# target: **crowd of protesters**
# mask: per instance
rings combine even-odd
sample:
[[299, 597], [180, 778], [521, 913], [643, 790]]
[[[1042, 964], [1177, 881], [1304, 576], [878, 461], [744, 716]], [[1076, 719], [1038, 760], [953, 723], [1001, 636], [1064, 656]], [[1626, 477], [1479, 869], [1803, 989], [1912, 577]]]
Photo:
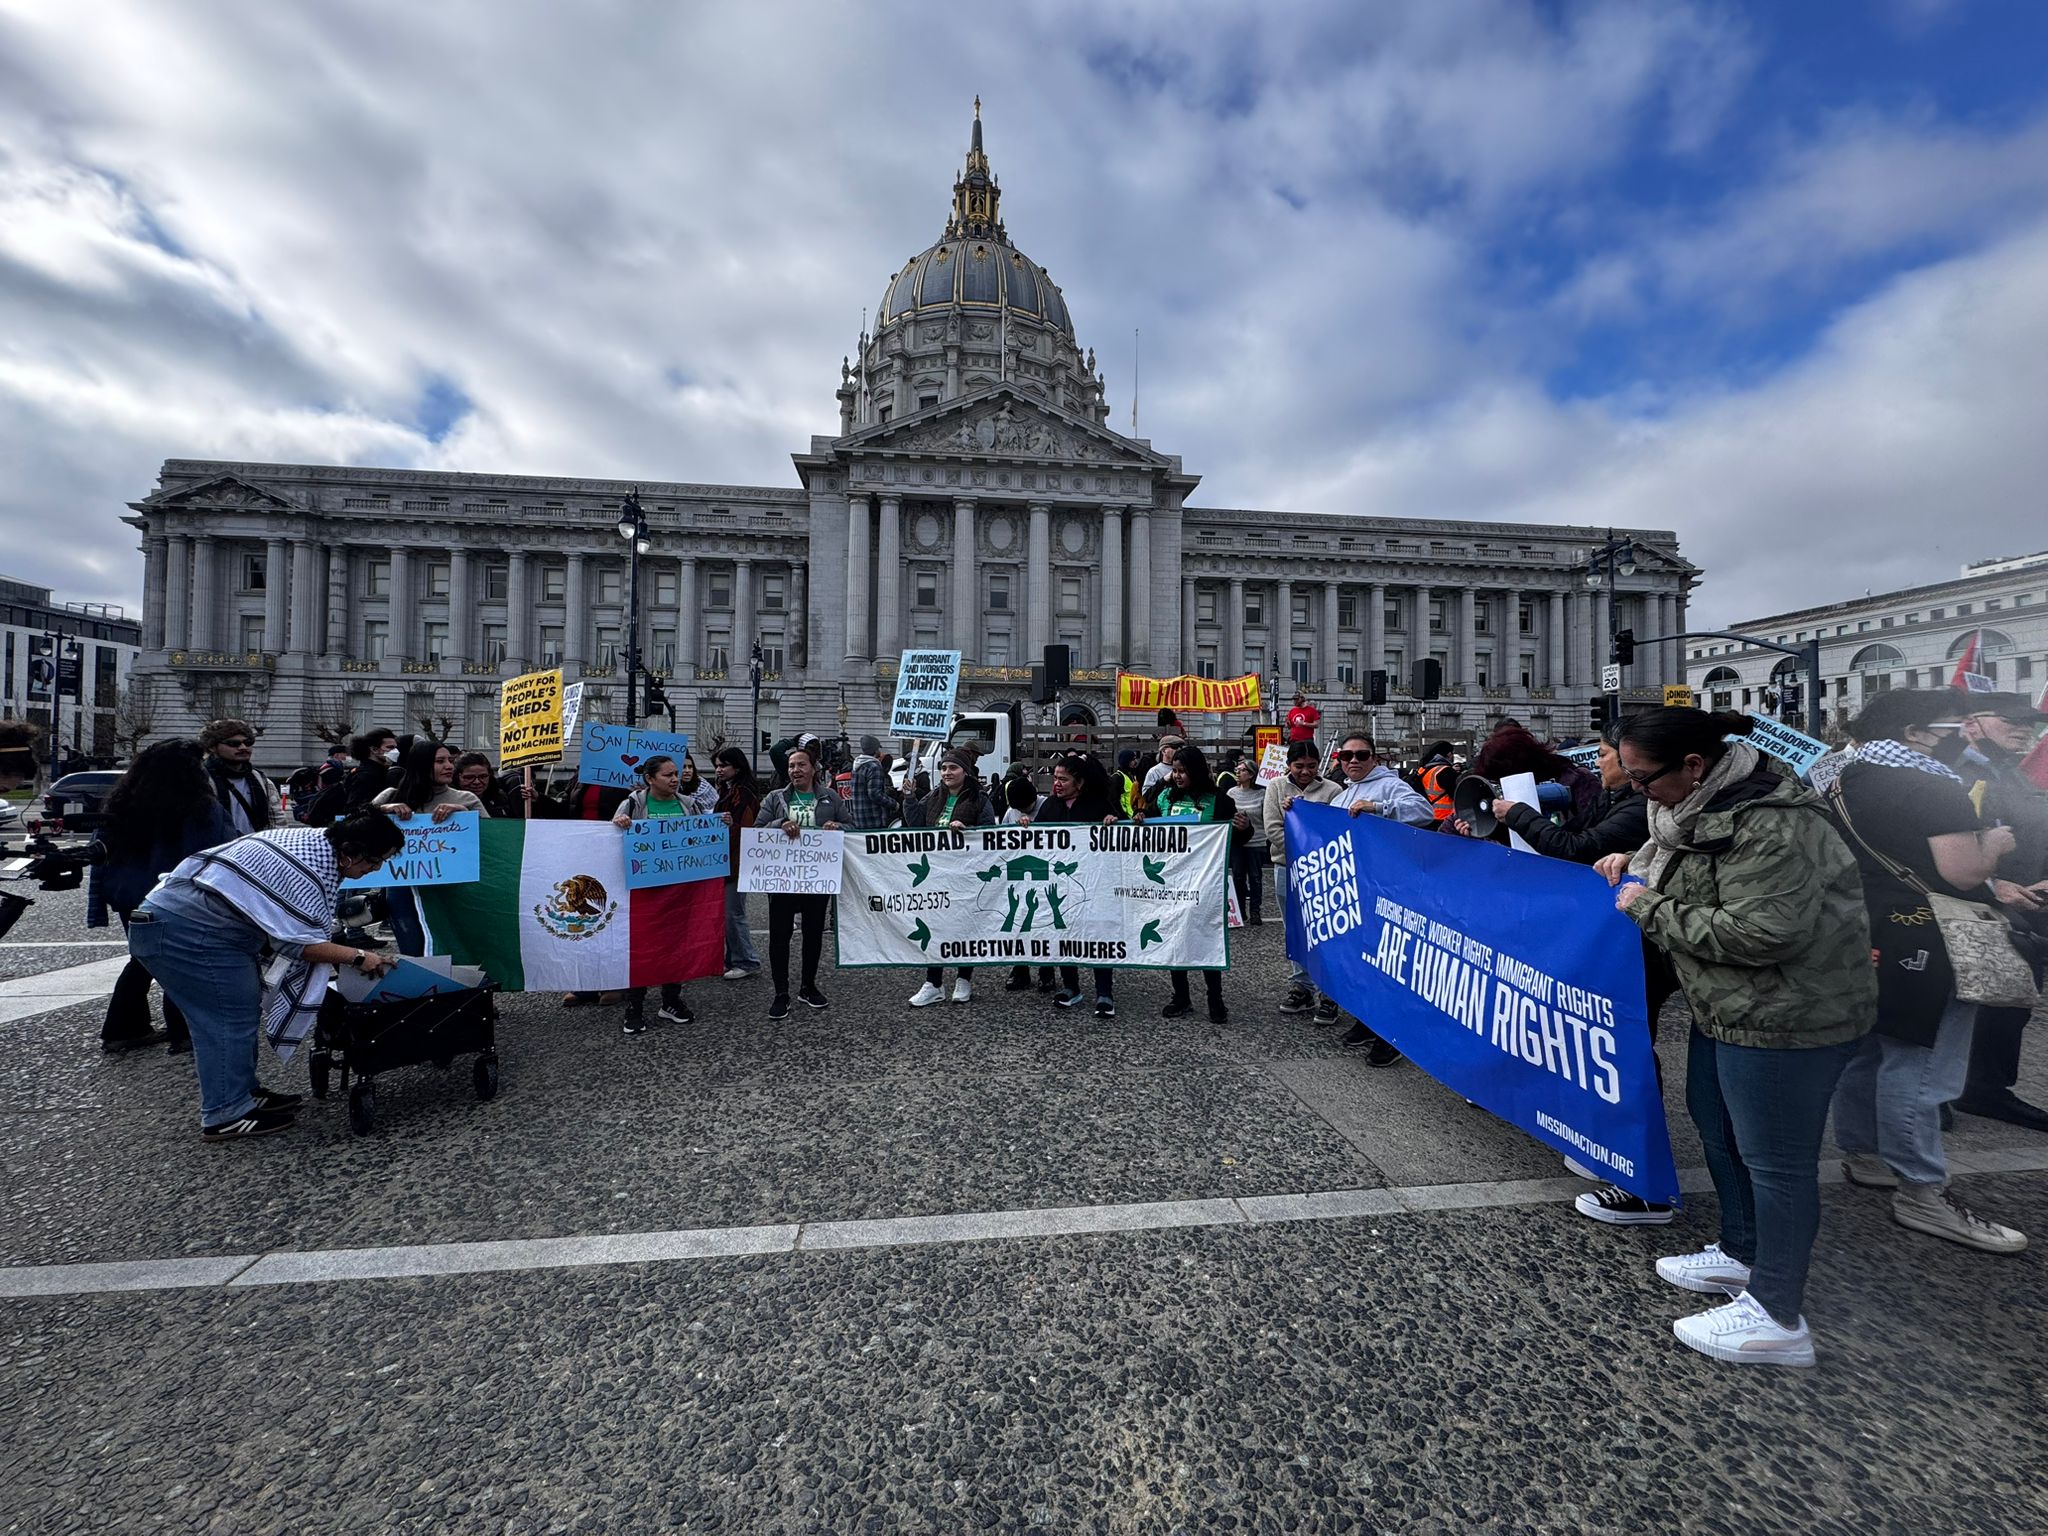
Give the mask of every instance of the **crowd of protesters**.
[[[122, 922], [132, 955], [110, 998], [101, 1040], [110, 1054], [156, 1043], [197, 1058], [203, 1136], [220, 1141], [287, 1128], [297, 1101], [255, 1081], [256, 1040], [303, 999], [262, 978], [265, 964], [284, 962], [285, 984], [336, 964], [381, 971], [380, 946], [331, 939], [338, 884], [398, 850], [394, 817], [469, 813], [610, 821], [715, 814], [733, 829], [830, 830], [1186, 820], [1230, 828], [1232, 894], [1244, 925], [1261, 926], [1268, 908], [1289, 919], [1287, 810], [1298, 799], [1454, 836], [1513, 837], [1537, 855], [1596, 867], [1641, 933], [1651, 1042], [1668, 1001], [1686, 1003], [1685, 1099], [1720, 1206], [1716, 1241], [1657, 1262], [1664, 1280], [1725, 1302], [1675, 1326], [1680, 1340], [1719, 1360], [1811, 1364], [1803, 1291], [1820, 1220], [1818, 1169], [1829, 1126], [1851, 1184], [1886, 1191], [1901, 1226], [1993, 1255], [2020, 1251], [2025, 1235], [1964, 1205], [1952, 1188], [1942, 1133], [1956, 1109], [2048, 1132], [2048, 1115], [2016, 1092], [2025, 1000], [1980, 1005], [1974, 961], [1949, 956], [1934, 908], [1944, 899], [1994, 913], [2038, 985], [2048, 934], [2048, 793], [2020, 768], [2045, 717], [2020, 696], [1929, 689], [1882, 693], [1848, 725], [1849, 743], [1799, 776], [1758, 750], [1750, 717], [1665, 707], [1612, 722], [1587, 766], [1509, 720], [1461, 760], [1449, 741], [1429, 743], [1404, 775], [1362, 730], [1315, 740], [1321, 716], [1301, 697], [1288, 715], [1284, 773], [1263, 775], [1248, 752], [1212, 758], [1170, 721], [1151, 753], [1060, 750], [1037, 779], [1024, 764], [986, 780], [970, 747], [900, 766], [872, 735], [849, 762], [809, 734], [778, 744], [771, 783], [737, 747], [720, 746], [703, 774], [692, 757], [650, 759], [632, 791], [580, 784], [557, 797], [429, 736], [370, 730], [292, 780], [290, 802], [251, 760], [257, 732], [236, 719], [143, 750], [107, 798], [89, 895], [89, 923]], [[767, 963], [754, 947], [734, 838], [724, 895], [724, 979], [742, 983], [769, 972], [768, 1018], [830, 1006], [819, 980], [831, 897], [767, 896]], [[1117, 1015], [1114, 971], [1017, 967], [1008, 988], [1049, 992], [1056, 1008]], [[667, 984], [650, 1022], [643, 990], [568, 994], [565, 1006], [623, 1006], [623, 1033], [693, 1020], [680, 983]], [[1607, 1183], [1578, 1197], [1578, 1212], [1610, 1225], [1664, 1225], [1676, 1212]], [[1344, 1016], [1292, 958], [1277, 1012], [1328, 1028]], [[396, 952], [419, 955], [425, 938], [410, 891], [391, 889], [380, 900]], [[973, 1001], [973, 970], [928, 969], [909, 1006]], [[1493, 785], [1522, 773], [1549, 787], [1535, 805], [1459, 794], [1466, 773]], [[1403, 1060], [1395, 1044], [1355, 1017], [1338, 1039], [1377, 1069]], [[1195, 1012], [1189, 972], [1170, 970], [1161, 1017], [1181, 1021]], [[1207, 1019], [1229, 1021], [1223, 970], [1202, 971]], [[149, 1021], [151, 980], [165, 988], [163, 1031]]]

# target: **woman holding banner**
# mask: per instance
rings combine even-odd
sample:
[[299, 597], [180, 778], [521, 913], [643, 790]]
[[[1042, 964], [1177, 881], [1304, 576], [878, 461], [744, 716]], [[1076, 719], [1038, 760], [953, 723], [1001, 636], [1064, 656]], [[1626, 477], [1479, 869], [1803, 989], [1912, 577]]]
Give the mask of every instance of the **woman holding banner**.
[[[816, 1010], [830, 1005], [815, 983], [830, 902], [829, 895], [769, 895], [771, 969], [775, 990], [768, 1017], [786, 1020], [791, 1009], [788, 982], [789, 945], [799, 917], [803, 927], [801, 985], [796, 997]], [[798, 838], [805, 829], [840, 830], [846, 812], [834, 790], [818, 781], [818, 748], [813, 737], [788, 749], [785, 764], [789, 784], [770, 793], [759, 809], [758, 825], [779, 826], [789, 838]]]
[[[672, 756], [657, 755], [645, 759], [636, 769], [642, 785], [631, 792], [612, 818], [614, 826], [628, 833], [634, 821], [681, 818], [698, 814], [694, 801], [686, 802], [679, 793], [679, 768]], [[661, 999], [655, 1022], [691, 1023], [694, 1015], [682, 997], [682, 983], [669, 982], [660, 984]], [[644, 987], [636, 986], [627, 990], [622, 1033], [630, 1037], [642, 1033], [646, 1028]]]
[[759, 975], [762, 963], [751, 942], [745, 894], [738, 889], [740, 831], [755, 825], [762, 801], [751, 764], [739, 747], [727, 745], [716, 750], [711, 761], [718, 786], [713, 808], [731, 831], [731, 870], [724, 883], [725, 915], [725, 980], [741, 980]]
[[[956, 751], [947, 753], [940, 763], [940, 784], [933, 789], [925, 804], [926, 826], [957, 831], [996, 824], [996, 812], [974, 770], [974, 757], [968, 753]], [[942, 967], [929, 967], [922, 987], [908, 1000], [911, 1007], [924, 1008], [945, 1001]], [[972, 967], [958, 968], [951, 1000], [959, 1005], [970, 1002], [972, 995]]]
[[[401, 819], [414, 815], [428, 815], [438, 822], [457, 811], [475, 811], [486, 817], [491, 814], [477, 795], [455, 786], [457, 756], [448, 745], [423, 736], [414, 739], [394, 782], [375, 796], [371, 806]], [[385, 892], [388, 917], [400, 955], [417, 957], [425, 953], [425, 934], [414, 891], [395, 886]]]
[[1622, 726], [1618, 755], [1628, 779], [1649, 801], [1649, 841], [1633, 855], [1613, 854], [1595, 866], [1618, 888], [1616, 903], [1670, 959], [1693, 1014], [1686, 1093], [1721, 1207], [1721, 1237], [1701, 1252], [1658, 1259], [1657, 1273], [1675, 1286], [1734, 1299], [1673, 1325], [1678, 1340], [1713, 1359], [1810, 1367], [1815, 1353], [1801, 1306], [1820, 1215], [1817, 1163], [1831, 1097], [1869, 1024], [1877, 1000], [1870, 937], [1855, 861], [1808, 788], [1779, 776], [1746, 739], [1754, 725], [1747, 715], [1664, 707], [1632, 716]]
[[[1218, 823], [1232, 826], [1232, 845], [1251, 835], [1251, 823], [1213, 779], [1205, 753], [1190, 743], [1178, 748], [1173, 758], [1169, 782], [1158, 790], [1156, 818], [1161, 821]], [[1161, 1011], [1162, 1018], [1186, 1017], [1193, 1011], [1187, 970], [1171, 970], [1172, 998]], [[1203, 972], [1209, 1020], [1219, 1023], [1227, 1021], [1229, 1014], [1222, 994], [1222, 971], [1211, 969]]]
[[[1117, 792], [1099, 760], [1085, 750], [1062, 753], [1054, 759], [1051, 771], [1051, 793], [1040, 802], [1036, 819], [1039, 823], [1111, 823], [1120, 820]], [[1093, 967], [1094, 1011], [1097, 1017], [1115, 1017], [1112, 968]], [[1077, 966], [1062, 966], [1059, 973], [1062, 985], [1053, 1002], [1061, 1008], [1077, 1008], [1085, 1001]]]

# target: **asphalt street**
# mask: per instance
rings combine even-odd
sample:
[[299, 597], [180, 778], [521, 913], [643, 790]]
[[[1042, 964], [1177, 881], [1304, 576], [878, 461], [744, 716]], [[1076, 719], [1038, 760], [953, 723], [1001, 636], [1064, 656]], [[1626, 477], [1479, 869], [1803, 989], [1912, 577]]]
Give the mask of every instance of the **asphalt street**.
[[[1669, 1326], [1697, 1303], [1654, 1277], [1652, 1260], [1713, 1236], [1713, 1197], [1697, 1193], [1673, 1227], [1613, 1230], [1574, 1215], [1557, 1157], [1405, 1066], [1375, 1072], [1306, 1020], [1280, 1016], [1281, 934], [1271, 925], [1234, 937], [1228, 1024], [1159, 1020], [1165, 977], [1120, 972], [1118, 1019], [1066, 1014], [982, 971], [971, 1006], [907, 1010], [914, 974], [824, 971], [833, 1008], [769, 1022], [765, 981], [693, 985], [697, 1023], [622, 1038], [615, 1011], [565, 1010], [550, 996], [505, 999], [502, 1094], [478, 1104], [465, 1066], [382, 1077], [377, 1132], [354, 1138], [339, 1100], [310, 1105], [290, 1134], [228, 1148], [198, 1142], [190, 1059], [102, 1056], [94, 998], [8, 1020], [0, 1080], [0, 1531], [412, 1532], [1585, 1531], [2038, 1532], [2048, 1527], [2039, 1427], [2048, 1378], [2042, 1258], [1977, 1255], [1896, 1227], [1881, 1196], [1830, 1183], [1809, 1310], [1822, 1360], [1810, 1373], [1720, 1367], [1675, 1344]], [[1968, 1201], [2048, 1242], [2048, 1139], [1965, 1117], [1951, 1139]], [[44, 895], [0, 947], [0, 979], [51, 974], [120, 953], [82, 947], [82, 897]], [[352, 1250], [393, 1246], [452, 1270], [409, 1279], [313, 1279]], [[1680, 1103], [1682, 1006], [1663, 1025], [1673, 1133], [1682, 1170], [1701, 1161]], [[635, 1257], [660, 1233], [679, 1256], [734, 1228], [770, 1236], [730, 1257]], [[529, 1261], [439, 1245], [602, 1237]], [[1136, 1209], [1128, 1230], [1080, 1230], [1051, 1208]], [[305, 1277], [259, 1285], [262, 1255], [307, 1255]], [[118, 1290], [108, 1271], [50, 1268], [122, 1263], [164, 1289]], [[2023, 1090], [2048, 1098], [2048, 1049], [2034, 1043]], [[218, 1258], [218, 1276], [190, 1284], [161, 1261]], [[269, 1064], [271, 1085], [304, 1092], [304, 1066]], [[35, 1275], [62, 1276], [61, 1295], [20, 1294]]]

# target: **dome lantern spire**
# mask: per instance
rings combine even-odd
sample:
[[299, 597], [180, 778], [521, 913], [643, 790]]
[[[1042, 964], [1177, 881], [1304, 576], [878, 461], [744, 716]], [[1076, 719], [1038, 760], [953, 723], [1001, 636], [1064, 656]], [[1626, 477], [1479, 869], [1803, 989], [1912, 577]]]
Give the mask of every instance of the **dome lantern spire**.
[[963, 173], [956, 181], [953, 191], [953, 207], [943, 239], [984, 238], [1007, 244], [1007, 235], [999, 216], [1000, 186], [990, 169], [983, 145], [979, 95], [974, 100], [974, 114], [969, 148]]

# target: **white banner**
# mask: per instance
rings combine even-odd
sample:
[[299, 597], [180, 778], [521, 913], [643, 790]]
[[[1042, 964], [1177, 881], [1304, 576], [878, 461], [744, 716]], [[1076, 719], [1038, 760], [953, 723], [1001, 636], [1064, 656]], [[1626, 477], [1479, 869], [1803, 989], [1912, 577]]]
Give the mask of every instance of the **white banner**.
[[1229, 826], [1220, 824], [1113, 823], [979, 828], [960, 833], [930, 830], [848, 833], [838, 916], [838, 963], [842, 966], [917, 966], [1007, 963], [1112, 967], [1212, 969], [1226, 967]]
[[748, 893], [799, 895], [832, 895], [840, 892], [844, 833], [805, 827], [794, 839], [778, 827], [740, 829], [739, 890]]

